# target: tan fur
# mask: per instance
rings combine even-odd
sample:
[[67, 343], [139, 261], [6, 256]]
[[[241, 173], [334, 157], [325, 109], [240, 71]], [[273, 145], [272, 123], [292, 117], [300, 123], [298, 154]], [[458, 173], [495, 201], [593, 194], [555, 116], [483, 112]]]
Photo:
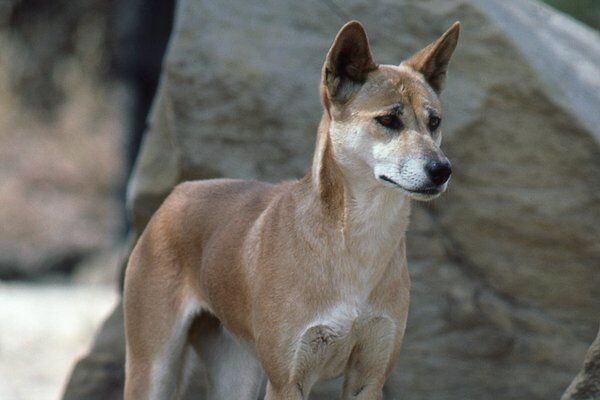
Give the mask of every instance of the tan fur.
[[[458, 26], [454, 25], [426, 54], [443, 54], [444, 60], [429, 60], [421, 52], [401, 66], [377, 66], [372, 59], [364, 30], [358, 22], [349, 22], [338, 34], [324, 64], [321, 93], [325, 110], [320, 124], [312, 167], [303, 179], [273, 185], [259, 182], [222, 179], [179, 184], [155, 214], [132, 252], [125, 276], [125, 312], [127, 351], [125, 400], [175, 398], [179, 390], [183, 361], [190, 342], [207, 365], [212, 399], [256, 399], [265, 372], [268, 381], [266, 399], [306, 399], [314, 383], [344, 374], [343, 399], [380, 399], [386, 379], [399, 354], [408, 311], [410, 282], [406, 265], [405, 236], [409, 218], [410, 198], [425, 199], [435, 197], [394, 187], [373, 175], [367, 148], [356, 148], [356, 143], [370, 143], [378, 168], [387, 168], [386, 160], [416, 160], [444, 158], [439, 147], [439, 133], [426, 132], [424, 108], [440, 109], [436, 86], [458, 39]], [[396, 136], [373, 120], [398, 101], [404, 103], [403, 130]], [[429, 68], [431, 64], [442, 65], [443, 70]]]

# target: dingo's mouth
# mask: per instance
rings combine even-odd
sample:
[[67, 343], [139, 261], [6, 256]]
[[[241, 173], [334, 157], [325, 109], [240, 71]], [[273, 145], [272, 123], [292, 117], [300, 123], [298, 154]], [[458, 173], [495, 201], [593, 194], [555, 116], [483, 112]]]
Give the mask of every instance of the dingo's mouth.
[[440, 194], [442, 191], [441, 187], [433, 187], [415, 190], [408, 189], [402, 186], [398, 183], [390, 178], [384, 175], [380, 175], [379, 178], [380, 179], [396, 186], [402, 190], [412, 194], [422, 195], [426, 195], [431, 196]]

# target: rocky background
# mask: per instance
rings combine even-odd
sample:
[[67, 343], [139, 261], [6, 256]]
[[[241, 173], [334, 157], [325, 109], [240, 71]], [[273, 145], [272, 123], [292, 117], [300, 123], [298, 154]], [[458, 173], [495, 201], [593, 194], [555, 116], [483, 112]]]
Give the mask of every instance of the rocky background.
[[106, 32], [108, 2], [81, 1], [75, 7], [68, 2], [15, 1], [5, 5], [2, 22], [5, 28], [0, 35], [2, 54], [0, 58], [0, 120], [2, 145], [0, 149], [0, 222], [0, 279], [38, 279], [48, 274], [70, 272], [91, 250], [111, 247], [121, 222], [116, 194], [119, 180], [123, 180], [124, 108], [127, 98], [116, 86], [106, 84], [109, 65]]
[[[403, 354], [387, 389], [389, 399], [559, 399], [579, 369], [587, 349], [598, 331], [600, 300], [600, 85], [600, 37], [597, 32], [539, 3], [530, 0], [324, 1], [270, 1], [262, 2], [182, 0], [149, 125], [129, 186], [130, 241], [124, 239], [122, 187], [136, 150], [157, 79], [161, 53], [170, 29], [172, 2], [131, 0], [120, 2], [89, 0], [78, 2], [21, 0], [0, 3], [1, 22], [10, 28], [0, 35], [6, 57], [0, 57], [0, 132], [4, 144], [0, 149], [0, 172], [4, 184], [0, 192], [0, 279], [66, 279], [82, 282], [111, 282], [118, 276], [120, 247], [122, 255], [173, 186], [183, 180], [226, 176], [274, 181], [303, 175], [309, 163], [321, 109], [317, 92], [320, 66], [335, 32], [347, 19], [361, 19], [369, 34], [377, 62], [395, 64], [440, 35], [454, 20], [462, 21], [461, 41], [453, 60], [445, 94], [444, 146], [455, 171], [448, 193], [432, 204], [416, 206], [409, 235], [409, 265], [413, 281], [412, 307]], [[64, 399], [120, 399], [123, 369], [122, 316], [118, 307], [99, 332], [89, 353], [76, 364], [64, 392]], [[595, 345], [579, 377], [594, 375]], [[586, 386], [572, 383], [569, 398], [591, 398], [572, 394]], [[328, 386], [319, 389], [320, 398], [335, 398]], [[596, 7], [582, 14], [593, 24]], [[203, 385], [200, 371], [193, 385]], [[0, 324], [0, 335], [10, 335]]]
[[172, 24], [173, 2], [158, 0], [51, 0], [0, 0], [0, 354], [0, 400], [54, 400], [60, 397], [74, 360], [86, 350], [99, 324], [114, 307], [118, 297], [117, 283], [123, 258], [128, 249], [124, 236], [128, 228], [124, 204], [125, 183], [144, 127], [144, 122], [158, 79], [162, 56]]

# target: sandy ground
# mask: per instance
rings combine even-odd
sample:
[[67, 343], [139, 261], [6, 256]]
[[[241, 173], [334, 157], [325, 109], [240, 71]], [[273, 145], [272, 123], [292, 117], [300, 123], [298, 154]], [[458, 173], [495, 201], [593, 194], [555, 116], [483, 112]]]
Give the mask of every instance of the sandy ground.
[[59, 284], [28, 284], [0, 283], [0, 400], [55, 400], [59, 399], [68, 375], [76, 358], [90, 346], [94, 332], [116, 303], [117, 299], [116, 285], [91, 286]]

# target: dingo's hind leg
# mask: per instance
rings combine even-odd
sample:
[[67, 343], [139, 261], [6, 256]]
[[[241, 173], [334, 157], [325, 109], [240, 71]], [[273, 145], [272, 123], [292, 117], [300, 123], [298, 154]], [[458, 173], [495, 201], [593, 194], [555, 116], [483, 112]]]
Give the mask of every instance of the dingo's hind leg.
[[180, 387], [186, 349], [188, 348], [190, 327], [194, 319], [201, 311], [200, 303], [194, 299], [184, 296], [175, 274], [158, 274], [157, 264], [152, 262], [143, 269], [134, 261], [128, 268], [124, 292], [125, 327], [126, 339], [126, 375], [124, 400], [155, 400], [176, 399], [181, 392]]
[[128, 335], [126, 375], [125, 400], [152, 400], [175, 399], [181, 394], [182, 367], [187, 347], [189, 329], [194, 315], [199, 309], [192, 307], [183, 310], [173, 317], [167, 313], [161, 314], [166, 317], [164, 321], [156, 323], [163, 325], [160, 329], [141, 330], [148, 335], [144, 338], [140, 337], [140, 332], [134, 335]]

